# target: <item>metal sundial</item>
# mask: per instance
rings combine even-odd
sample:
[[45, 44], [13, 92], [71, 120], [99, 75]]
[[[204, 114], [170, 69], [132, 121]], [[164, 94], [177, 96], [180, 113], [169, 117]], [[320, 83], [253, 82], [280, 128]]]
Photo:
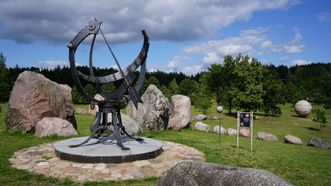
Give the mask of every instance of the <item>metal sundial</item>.
[[[70, 66], [73, 79], [78, 91], [90, 101], [91, 105], [97, 104], [99, 108], [99, 112], [97, 112], [96, 117], [93, 123], [90, 136], [80, 144], [72, 145], [69, 147], [77, 147], [87, 143], [93, 138], [97, 138], [99, 144], [108, 140], [116, 140], [117, 145], [123, 149], [121, 150], [126, 150], [130, 149], [122, 145], [125, 139], [130, 138], [139, 141], [143, 141], [143, 139], [138, 137], [134, 137], [128, 134], [123, 126], [120, 111], [121, 105], [127, 105], [128, 101], [131, 100], [137, 109], [138, 107], [138, 103], [142, 101], [139, 92], [143, 84], [146, 71], [146, 60], [149, 47], [149, 39], [145, 31], [143, 29], [142, 33], [144, 40], [140, 53], [132, 63], [127, 68], [122, 69], [109, 44], [101, 29], [101, 22], [95, 19], [89, 22], [89, 24], [79, 31], [72, 41], [68, 45]], [[93, 55], [93, 49], [96, 37], [100, 32], [118, 68], [118, 72], [104, 76], [95, 76], [93, 72], [93, 65], [92, 61]], [[82, 73], [76, 69], [75, 54], [78, 47], [82, 41], [85, 39], [92, 34], [92, 39], [89, 56], [89, 75]], [[105, 100], [96, 100], [93, 95], [88, 94], [83, 88], [80, 79], [82, 79], [93, 85], [97, 93], [99, 93]], [[101, 85], [113, 82], [122, 80], [121, 85], [113, 92], [109, 92], [102, 90]], [[140, 66], [140, 73], [138, 78], [135, 76], [134, 71]], [[108, 122], [108, 114], [112, 113], [112, 118], [111, 122]], [[109, 131], [111, 135], [104, 135]]]

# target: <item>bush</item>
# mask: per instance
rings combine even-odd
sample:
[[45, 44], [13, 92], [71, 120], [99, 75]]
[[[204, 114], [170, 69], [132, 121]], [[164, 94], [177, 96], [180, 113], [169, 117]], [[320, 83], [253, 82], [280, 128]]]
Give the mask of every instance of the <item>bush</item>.
[[319, 122], [320, 124], [320, 128], [325, 127], [326, 123], [327, 123], [327, 119], [325, 115], [325, 111], [320, 109], [314, 109], [312, 110], [313, 116], [312, 120], [316, 122]]

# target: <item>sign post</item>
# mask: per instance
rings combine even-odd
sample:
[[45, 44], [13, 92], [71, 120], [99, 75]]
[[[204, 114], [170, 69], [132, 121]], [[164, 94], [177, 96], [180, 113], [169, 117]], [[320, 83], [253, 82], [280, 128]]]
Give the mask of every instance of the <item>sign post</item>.
[[217, 105], [216, 110], [218, 114], [218, 118], [220, 119], [218, 126], [218, 137], [219, 145], [219, 149], [221, 149], [221, 122], [222, 116], [220, 116], [223, 111], [223, 107], [222, 106], [218, 106]]
[[241, 112], [237, 111], [237, 148], [239, 148], [239, 131], [240, 127], [239, 129], [240, 125], [240, 119], [239, 115], [240, 117], [240, 113]]
[[237, 148], [239, 148], [239, 138], [240, 128], [243, 127], [250, 128], [251, 140], [251, 153], [253, 150], [253, 112], [239, 112], [238, 110], [237, 115]]

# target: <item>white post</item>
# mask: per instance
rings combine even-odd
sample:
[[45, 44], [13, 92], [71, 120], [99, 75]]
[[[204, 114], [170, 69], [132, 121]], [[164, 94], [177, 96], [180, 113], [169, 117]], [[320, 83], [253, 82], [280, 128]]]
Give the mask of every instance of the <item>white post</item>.
[[218, 124], [218, 134], [219, 146], [220, 151], [221, 149], [221, 127], [220, 129], [221, 125], [222, 114], [221, 116], [221, 114], [223, 110], [223, 107], [219, 105], [216, 107], [216, 112], [217, 110], [219, 120], [220, 120]]
[[251, 112], [251, 153], [253, 150], [253, 112]]
[[239, 148], [239, 131], [240, 119], [239, 115], [240, 117], [240, 113], [241, 112], [237, 111], [237, 148]]
[[221, 128], [220, 130], [221, 125], [221, 121], [220, 114], [218, 114], [218, 118], [220, 119], [218, 126], [219, 126], [218, 129], [218, 139], [219, 137], [218, 141], [219, 139], [219, 150], [221, 150]]

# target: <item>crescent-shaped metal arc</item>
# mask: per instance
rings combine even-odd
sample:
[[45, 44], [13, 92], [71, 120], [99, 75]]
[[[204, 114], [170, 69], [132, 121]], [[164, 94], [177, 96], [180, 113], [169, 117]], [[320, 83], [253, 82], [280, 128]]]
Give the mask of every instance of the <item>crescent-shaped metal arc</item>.
[[[110, 92], [112, 93], [105, 91], [101, 90], [101, 92], [99, 94], [107, 99], [111, 99], [115, 98], [119, 95], [124, 95], [127, 90], [128, 87], [127, 87], [125, 82], [123, 81], [119, 87], [115, 92]], [[141, 64], [141, 68], [140, 72], [139, 77], [136, 81], [134, 88], [138, 93], [143, 84], [146, 71], [146, 63], [145, 61]], [[129, 99], [131, 99], [130, 97]]]
[[96, 37], [96, 34], [94, 34], [91, 44], [89, 56], [89, 66], [90, 76], [93, 77], [94, 77], [93, 66], [93, 53], [94, 45]]
[[100, 26], [102, 22], [100, 22], [95, 19], [82, 29], [80, 31], [68, 45], [69, 51], [69, 58], [71, 71], [72, 77], [76, 86], [77, 90], [91, 101], [98, 102], [102, 102], [104, 101], [99, 101], [95, 99], [94, 100], [94, 95], [91, 95], [86, 92], [83, 87], [78, 77], [78, 72], [76, 68], [76, 64], [75, 57], [76, 50], [80, 43], [91, 34], [97, 34], [99, 30]]
[[[123, 74], [126, 76], [130, 73], [134, 71], [146, 60], [148, 51], [149, 49], [149, 39], [145, 31], [143, 30], [142, 29], [142, 34], [144, 37], [144, 42], [141, 50], [139, 54], [133, 62], [125, 69], [123, 69]], [[122, 73], [118, 71], [118, 72], [109, 75], [103, 76], [89, 76], [79, 71], [77, 71], [78, 75], [83, 79], [92, 83], [103, 84], [109, 83], [112, 82], [123, 79], [123, 77]]]

